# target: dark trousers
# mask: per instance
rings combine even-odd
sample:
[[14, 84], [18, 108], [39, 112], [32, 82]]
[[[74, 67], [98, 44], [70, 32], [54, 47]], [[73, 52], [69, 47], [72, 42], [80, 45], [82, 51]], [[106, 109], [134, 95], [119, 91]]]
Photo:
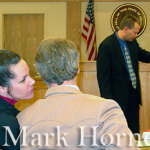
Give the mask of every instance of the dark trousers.
[[128, 100], [128, 104], [126, 110], [124, 110], [124, 112], [128, 125], [128, 126], [134, 135], [134, 133], [139, 133], [139, 110], [138, 95], [137, 90], [132, 87], [131, 82], [130, 84], [130, 91], [129, 89], [130, 93], [130, 99]]

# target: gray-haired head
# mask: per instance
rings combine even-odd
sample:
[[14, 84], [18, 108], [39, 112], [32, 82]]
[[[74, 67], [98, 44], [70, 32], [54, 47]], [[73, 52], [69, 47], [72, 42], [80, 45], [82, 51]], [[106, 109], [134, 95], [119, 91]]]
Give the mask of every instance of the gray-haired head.
[[51, 85], [52, 83], [56, 83], [59, 85], [60, 85], [65, 81], [74, 79], [78, 72], [78, 68], [79, 54], [78, 50], [74, 43], [68, 40], [64, 39], [46, 39], [42, 41], [35, 59], [37, 70], [44, 81], [47, 85]]

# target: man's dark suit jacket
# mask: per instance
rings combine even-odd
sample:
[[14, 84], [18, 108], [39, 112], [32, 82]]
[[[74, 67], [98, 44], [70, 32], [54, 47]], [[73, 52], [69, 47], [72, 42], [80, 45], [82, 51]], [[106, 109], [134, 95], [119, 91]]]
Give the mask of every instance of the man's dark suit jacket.
[[[122, 51], [120, 45], [120, 44], [115, 34], [115, 33], [108, 37], [100, 44], [98, 53], [97, 64], [97, 77], [100, 90], [101, 96], [105, 98], [113, 99], [119, 103], [122, 109], [126, 109], [128, 101], [130, 100], [129, 93], [129, 86], [130, 86], [128, 70], [127, 69]], [[136, 40], [135, 38], [132, 42], [127, 42], [129, 49], [134, 71], [136, 75], [137, 81], [138, 99], [138, 103], [141, 104], [141, 93], [140, 89], [139, 72], [139, 65], [138, 61], [146, 62], [146, 63], [150, 62], [150, 52], [146, 51], [139, 47], [139, 45]]]
[[8, 139], [7, 137], [7, 142], [9, 146], [1, 146], [4, 145], [6, 141], [5, 139], [6, 135], [5, 128], [2, 126], [9, 126], [12, 132], [15, 139], [17, 139], [18, 136], [20, 132], [19, 125], [18, 120], [17, 122], [16, 116], [19, 112], [18, 110], [14, 108], [14, 106], [10, 104], [1, 98], [0, 99], [0, 149], [7, 150], [20, 150], [20, 142], [18, 142], [16, 146], [14, 146], [11, 139], [10, 138], [9, 133], [7, 133]]

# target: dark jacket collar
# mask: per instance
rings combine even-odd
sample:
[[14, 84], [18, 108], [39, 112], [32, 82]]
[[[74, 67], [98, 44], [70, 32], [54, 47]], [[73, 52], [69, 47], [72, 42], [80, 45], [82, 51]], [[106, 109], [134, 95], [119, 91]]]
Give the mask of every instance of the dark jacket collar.
[[12, 112], [14, 116], [15, 115], [16, 116], [20, 111], [16, 109], [13, 105], [10, 104], [6, 101], [1, 98], [0, 99], [0, 109], [3, 110], [7, 110]]

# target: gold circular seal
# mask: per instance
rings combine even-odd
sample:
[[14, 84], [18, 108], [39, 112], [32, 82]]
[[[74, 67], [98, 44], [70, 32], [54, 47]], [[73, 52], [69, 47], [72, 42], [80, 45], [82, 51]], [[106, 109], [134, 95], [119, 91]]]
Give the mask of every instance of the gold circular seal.
[[119, 30], [119, 26], [120, 22], [125, 15], [132, 15], [138, 18], [140, 22], [141, 27], [140, 31], [138, 35], [139, 36], [143, 33], [146, 27], [147, 21], [146, 15], [145, 14], [143, 10], [138, 6], [134, 4], [128, 3], [126, 4], [121, 5], [115, 9], [111, 17], [111, 24], [113, 31]]

